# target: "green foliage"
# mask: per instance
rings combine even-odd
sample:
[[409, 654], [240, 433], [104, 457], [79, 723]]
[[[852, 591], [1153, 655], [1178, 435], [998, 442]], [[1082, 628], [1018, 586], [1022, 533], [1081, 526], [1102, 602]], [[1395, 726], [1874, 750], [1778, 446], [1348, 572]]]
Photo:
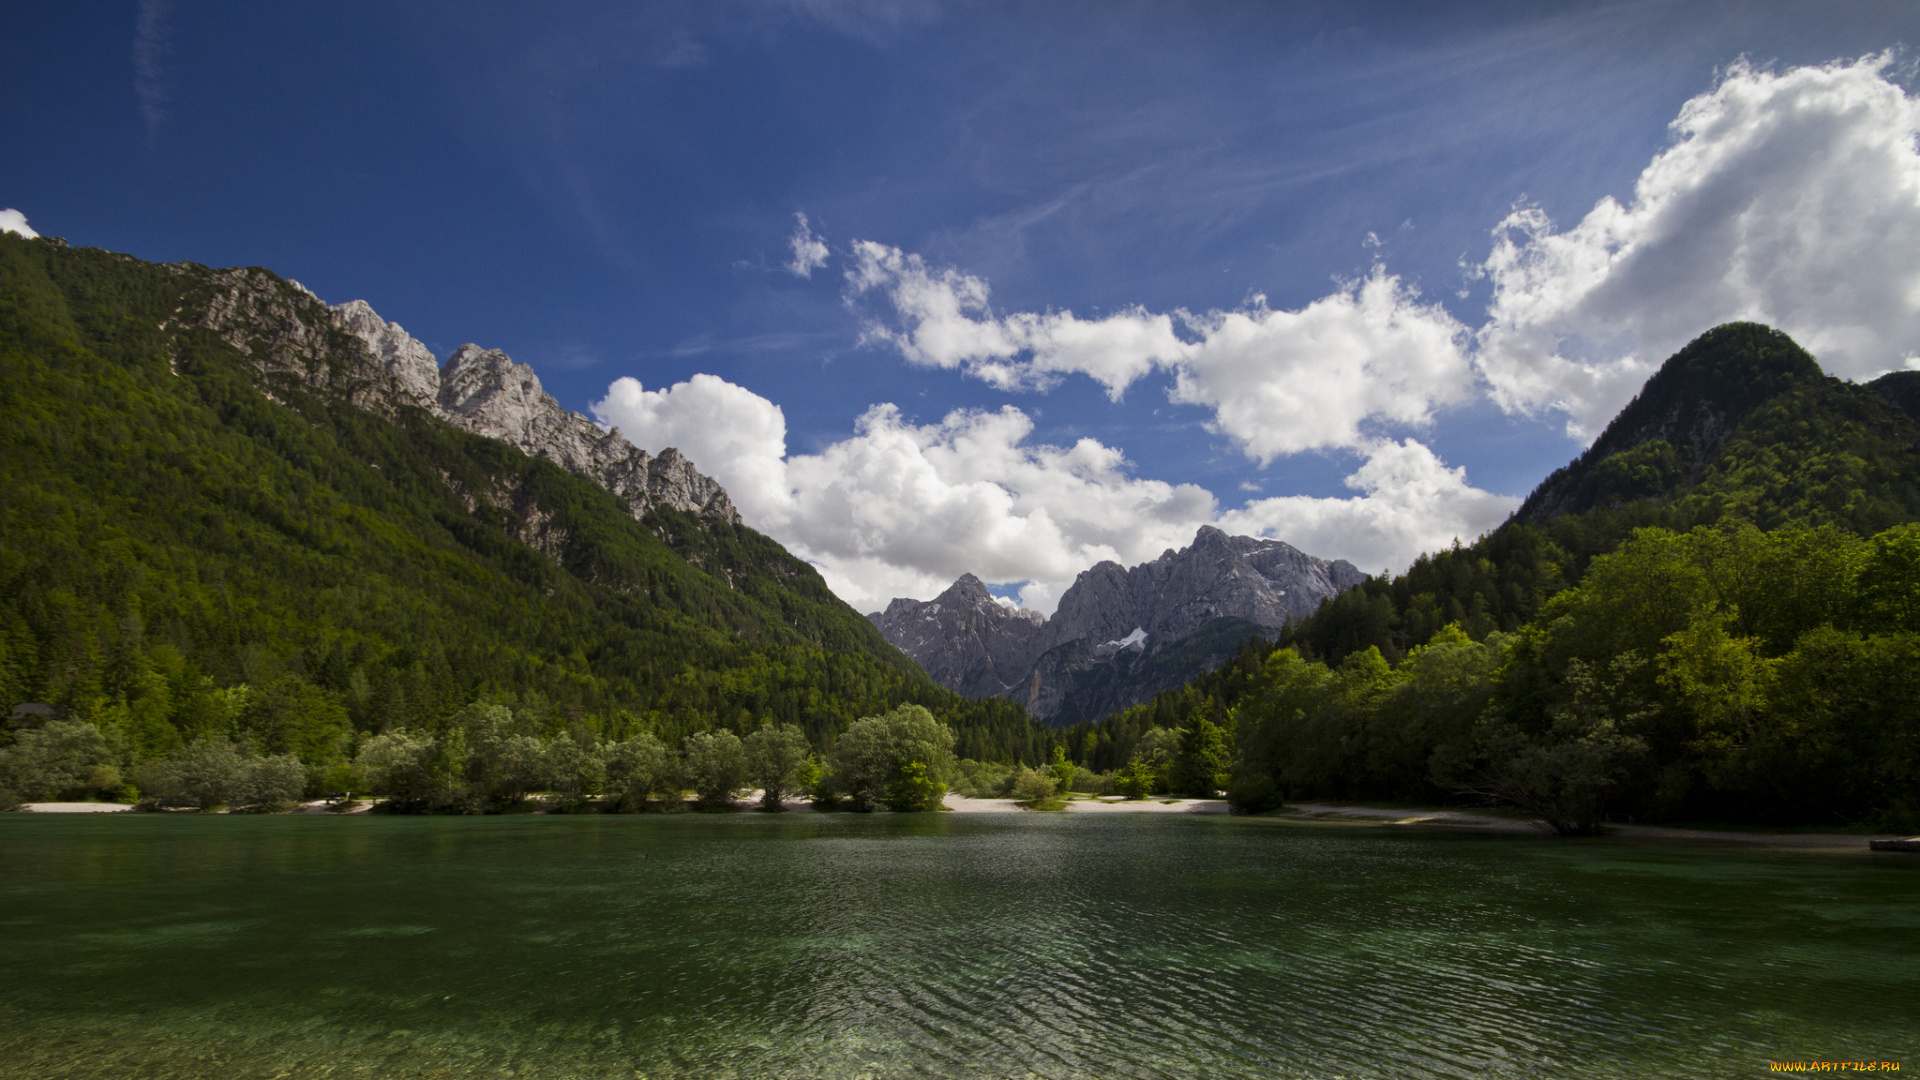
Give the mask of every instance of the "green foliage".
[[267, 811], [285, 808], [299, 799], [306, 783], [306, 772], [300, 761], [291, 754], [264, 756], [245, 751], [222, 737], [196, 741], [163, 758], [145, 763], [135, 775], [149, 805], [164, 807], [195, 807], [205, 810], [224, 805], [233, 811]]
[[[98, 729], [122, 772], [199, 740], [224, 738], [302, 761], [311, 793], [350, 776], [359, 746], [393, 731], [436, 744], [442, 788], [512, 800], [549, 781], [526, 762], [526, 741], [618, 742], [644, 730], [670, 746], [707, 729], [747, 733], [762, 718], [801, 729], [811, 746], [825, 747], [854, 720], [909, 702], [926, 707], [953, 730], [960, 751], [981, 759], [1044, 761], [1054, 738], [1009, 701], [969, 702], [938, 687], [830, 592], [811, 567], [752, 530], [663, 509], [635, 522], [619, 498], [553, 465], [403, 407], [390, 417], [361, 409], [365, 376], [311, 297], [261, 271], [254, 278], [335, 352], [300, 376], [256, 369], [255, 361], [194, 317], [225, 287], [203, 266], [167, 266], [0, 234], [0, 536], [0, 707], [27, 700], [55, 702]], [[511, 708], [517, 730], [487, 735], [451, 718], [477, 701]], [[256, 356], [270, 353], [284, 327], [252, 327]], [[467, 733], [458, 776], [442, 734], [453, 727]], [[529, 515], [545, 521], [539, 551], [521, 539]]]
[[1524, 809], [1563, 836], [1597, 835], [1610, 799], [1629, 767], [1646, 753], [1646, 739], [1626, 733], [1652, 712], [1627, 688], [1633, 671], [1644, 662], [1630, 650], [1615, 657], [1607, 672], [1599, 673], [1576, 659], [1570, 661], [1562, 683], [1565, 700], [1551, 709], [1546, 729], [1537, 731], [1508, 714], [1490, 713], [1475, 731], [1476, 755], [1485, 765], [1459, 784], [1460, 789]]
[[930, 776], [928, 766], [918, 761], [910, 761], [904, 765], [890, 787], [885, 802], [887, 808], [894, 812], [923, 812], [941, 809], [947, 787]]
[[923, 707], [904, 704], [884, 714], [855, 721], [835, 742], [831, 755], [830, 776], [834, 791], [849, 798], [855, 811], [868, 811], [890, 804], [912, 765], [918, 765], [926, 782], [942, 786], [954, 767], [952, 732]]
[[1145, 800], [1154, 792], [1157, 780], [1156, 772], [1143, 756], [1136, 754], [1118, 774], [1115, 786], [1119, 792], [1131, 800]]
[[1907, 829], [1920, 821], [1920, 630], [1904, 606], [1912, 530], [1903, 526], [1864, 540], [1832, 525], [1763, 532], [1747, 524], [1678, 532], [1640, 529], [1617, 551], [1594, 559], [1582, 583], [1553, 597], [1532, 622], [1477, 643], [1457, 627], [1446, 628], [1392, 669], [1371, 649], [1330, 667], [1285, 648], [1272, 654], [1237, 709], [1241, 754], [1230, 795], [1240, 810], [1270, 809], [1284, 799], [1309, 797], [1422, 801], [1463, 793], [1519, 806], [1564, 834], [1591, 834], [1609, 817], [1739, 820], [1773, 824], [1847, 823]]
[[629, 811], [638, 811], [646, 808], [651, 797], [666, 796], [677, 802], [682, 785], [677, 766], [666, 747], [650, 733], [640, 732], [627, 739], [607, 746], [604, 753], [608, 790], [616, 799], [618, 808]]
[[1008, 793], [1009, 797], [1034, 809], [1057, 809], [1065, 804], [1055, 802], [1059, 789], [1057, 780], [1051, 774], [1022, 767], [1012, 777]]
[[1180, 733], [1178, 752], [1173, 756], [1168, 773], [1168, 785], [1175, 793], [1211, 799], [1229, 782], [1233, 754], [1228, 733], [1218, 726], [1203, 712], [1195, 712]]
[[1055, 746], [1047, 772], [1054, 778], [1057, 792], [1071, 791], [1076, 769], [1074, 764], [1067, 759], [1064, 747]]
[[1005, 798], [1018, 768], [1004, 763], [982, 762], [971, 759], [963, 759], [956, 762], [950, 782], [951, 788], [956, 794], [972, 798]]
[[809, 762], [809, 748], [803, 732], [795, 725], [774, 726], [770, 723], [765, 723], [743, 741], [749, 778], [762, 789], [762, 808], [771, 812], [783, 809], [782, 800], [790, 794], [798, 794], [809, 785], [802, 772]]
[[[556, 803], [563, 809], [578, 810], [585, 806], [588, 797], [600, 793], [605, 779], [605, 763], [591, 735], [564, 733], [553, 737], [542, 756], [542, 772], [548, 790], [554, 794]], [[723, 731], [716, 733], [702, 733], [694, 738], [708, 737], [733, 740], [736, 747], [739, 739], [730, 732]]]
[[695, 792], [699, 804], [705, 809], [725, 809], [731, 807], [740, 790], [746, 786], [750, 775], [748, 759], [741, 739], [729, 730], [698, 732], [685, 740], [682, 753], [682, 774], [686, 782]]
[[369, 738], [360, 748], [355, 764], [374, 792], [386, 795], [395, 809], [420, 811], [455, 807], [462, 792], [446, 768], [447, 756], [441, 752], [440, 740], [432, 737], [417, 737], [401, 730]]
[[18, 802], [46, 801], [65, 797], [90, 798], [103, 789], [118, 787], [119, 773], [112, 767], [107, 742], [95, 726], [78, 720], [54, 720], [39, 727], [19, 732], [12, 744], [0, 750], [0, 799], [8, 808]]

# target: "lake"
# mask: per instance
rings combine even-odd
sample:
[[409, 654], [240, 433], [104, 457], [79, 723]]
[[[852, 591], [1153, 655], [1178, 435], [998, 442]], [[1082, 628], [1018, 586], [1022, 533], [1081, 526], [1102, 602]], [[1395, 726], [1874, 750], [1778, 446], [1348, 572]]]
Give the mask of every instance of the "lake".
[[1154, 1078], [1723, 1077], [1765, 1074], [1769, 1059], [1898, 1060], [1920, 1070], [1920, 858], [1604, 840], [1402, 831], [1210, 816], [1019, 814], [432, 818], [0, 815], [0, 1078], [764, 1078], [941, 1077]]

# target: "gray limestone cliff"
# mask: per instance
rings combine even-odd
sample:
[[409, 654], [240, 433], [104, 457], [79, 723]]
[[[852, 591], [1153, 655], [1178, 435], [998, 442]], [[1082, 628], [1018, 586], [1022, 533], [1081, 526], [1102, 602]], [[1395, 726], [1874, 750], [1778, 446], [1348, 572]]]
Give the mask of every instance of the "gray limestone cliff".
[[1010, 696], [1028, 676], [1038, 639], [1046, 620], [1038, 612], [1008, 607], [996, 602], [979, 579], [967, 573], [932, 601], [895, 598], [885, 611], [868, 615], [888, 640], [921, 664], [935, 681], [970, 697]]
[[1133, 704], [1215, 665], [1251, 633], [1272, 633], [1314, 612], [1323, 601], [1366, 579], [1350, 562], [1315, 558], [1281, 541], [1231, 535], [1210, 526], [1200, 528], [1191, 546], [1129, 569], [1107, 561], [1082, 572], [1063, 596], [1054, 616], [1035, 626], [1036, 614], [1009, 612], [994, 602], [977, 579], [967, 574], [933, 602], [895, 599], [886, 611], [868, 616], [890, 641], [925, 667], [936, 681], [968, 696], [1005, 696], [1023, 703], [1033, 715], [1048, 722], [1069, 723]]
[[1041, 652], [1079, 639], [1118, 639], [1139, 628], [1152, 640], [1169, 641], [1186, 636], [1210, 620], [1221, 617], [1240, 617], [1273, 631], [1313, 613], [1323, 600], [1365, 579], [1364, 575], [1348, 561], [1319, 559], [1278, 540], [1232, 536], [1213, 526], [1202, 526], [1188, 549], [1164, 551], [1156, 560], [1127, 569], [1109, 560], [1081, 573], [1065, 594], [1041, 638]]
[[304, 287], [255, 267], [217, 272], [195, 315], [175, 314], [175, 321], [211, 329], [251, 359], [270, 398], [277, 380], [292, 379], [314, 389], [329, 389], [357, 406], [390, 416], [403, 407], [418, 407], [469, 432], [503, 441], [590, 479], [624, 499], [636, 519], [659, 505], [739, 525], [740, 518], [723, 488], [672, 447], [655, 457], [631, 445], [617, 429], [603, 430], [584, 415], [565, 410], [542, 387], [531, 366], [513, 362], [505, 353], [468, 344], [458, 348], [442, 367], [427, 347], [359, 299], [330, 307]]

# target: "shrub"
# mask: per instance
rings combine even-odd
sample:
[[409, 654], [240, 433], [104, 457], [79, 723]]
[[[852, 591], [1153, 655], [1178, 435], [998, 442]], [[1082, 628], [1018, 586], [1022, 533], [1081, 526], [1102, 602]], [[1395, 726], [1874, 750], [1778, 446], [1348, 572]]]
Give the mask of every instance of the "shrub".
[[1114, 786], [1118, 792], [1133, 800], [1145, 800], [1153, 794], [1157, 779], [1155, 771], [1142, 756], [1136, 754], [1116, 776]]
[[1039, 808], [1053, 801], [1057, 788], [1057, 781], [1052, 775], [1023, 767], [1014, 776], [1009, 794], [1014, 800]]
[[305, 767], [292, 755], [261, 756], [243, 751], [225, 738], [197, 740], [162, 759], [146, 763], [135, 773], [148, 804], [164, 807], [197, 807], [204, 810], [223, 805], [242, 811], [271, 811], [289, 806], [300, 798], [306, 781]]
[[14, 744], [0, 751], [0, 787], [9, 790], [16, 802], [49, 800], [67, 794], [92, 796], [98, 788], [118, 786], [117, 770], [110, 778], [111, 783], [93, 783], [99, 779], [109, 779], [100, 768], [112, 768], [107, 763], [107, 747], [101, 732], [93, 724], [80, 720], [54, 720], [40, 727], [19, 731]]

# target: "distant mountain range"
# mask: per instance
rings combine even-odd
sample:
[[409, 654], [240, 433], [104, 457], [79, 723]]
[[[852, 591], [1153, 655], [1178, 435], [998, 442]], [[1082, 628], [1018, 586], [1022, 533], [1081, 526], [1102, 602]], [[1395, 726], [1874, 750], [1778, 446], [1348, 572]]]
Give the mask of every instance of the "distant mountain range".
[[1096, 770], [1122, 766], [1149, 726], [1178, 727], [1198, 710], [1216, 719], [1251, 694], [1273, 649], [1285, 647], [1334, 665], [1371, 648], [1394, 664], [1452, 623], [1477, 641], [1496, 631], [1516, 631], [1534, 620], [1552, 597], [1582, 582], [1593, 559], [1616, 550], [1637, 529], [1654, 527], [1680, 531], [1738, 521], [1767, 530], [1833, 528], [1864, 537], [1920, 519], [1920, 372], [1899, 370], [1860, 385], [1833, 377], [1784, 332], [1749, 322], [1715, 326], [1670, 357], [1584, 453], [1540, 483], [1506, 523], [1475, 542], [1423, 554], [1400, 576], [1370, 578], [1253, 648], [1142, 705], [1063, 732], [1061, 737]]
[[1080, 574], [1050, 618], [997, 603], [976, 576], [964, 575], [934, 600], [894, 599], [885, 611], [868, 615], [888, 640], [921, 664], [938, 683], [974, 698], [1000, 696], [1022, 703], [1032, 715], [1054, 725], [1071, 724], [1139, 703], [1218, 664], [1248, 638], [1271, 634], [1317, 610], [1323, 601], [1366, 578], [1352, 563], [1315, 558], [1279, 541], [1230, 536], [1217, 528], [1202, 527], [1189, 547], [1129, 569], [1107, 560]]
[[1005, 695], [1057, 727], [1094, 720], [1192, 682], [1197, 701], [1219, 694], [1245, 673], [1203, 678], [1255, 634], [1334, 660], [1375, 645], [1392, 661], [1450, 622], [1477, 636], [1520, 627], [1556, 592], [1578, 581], [1591, 557], [1611, 550], [1636, 527], [1686, 528], [1734, 517], [1765, 527], [1832, 524], [1863, 535], [1920, 518], [1920, 371], [1892, 372], [1862, 386], [1831, 377], [1785, 333], [1757, 324], [1734, 322], [1707, 332], [1671, 357], [1583, 454], [1542, 481], [1505, 525], [1471, 545], [1425, 554], [1394, 580], [1367, 578], [1346, 563], [1326, 563], [1277, 542], [1235, 538], [1204, 528], [1191, 547], [1129, 571], [1109, 562], [1082, 574], [1051, 620], [999, 606], [970, 574], [933, 601], [898, 600], [869, 619], [939, 682], [969, 696]]

